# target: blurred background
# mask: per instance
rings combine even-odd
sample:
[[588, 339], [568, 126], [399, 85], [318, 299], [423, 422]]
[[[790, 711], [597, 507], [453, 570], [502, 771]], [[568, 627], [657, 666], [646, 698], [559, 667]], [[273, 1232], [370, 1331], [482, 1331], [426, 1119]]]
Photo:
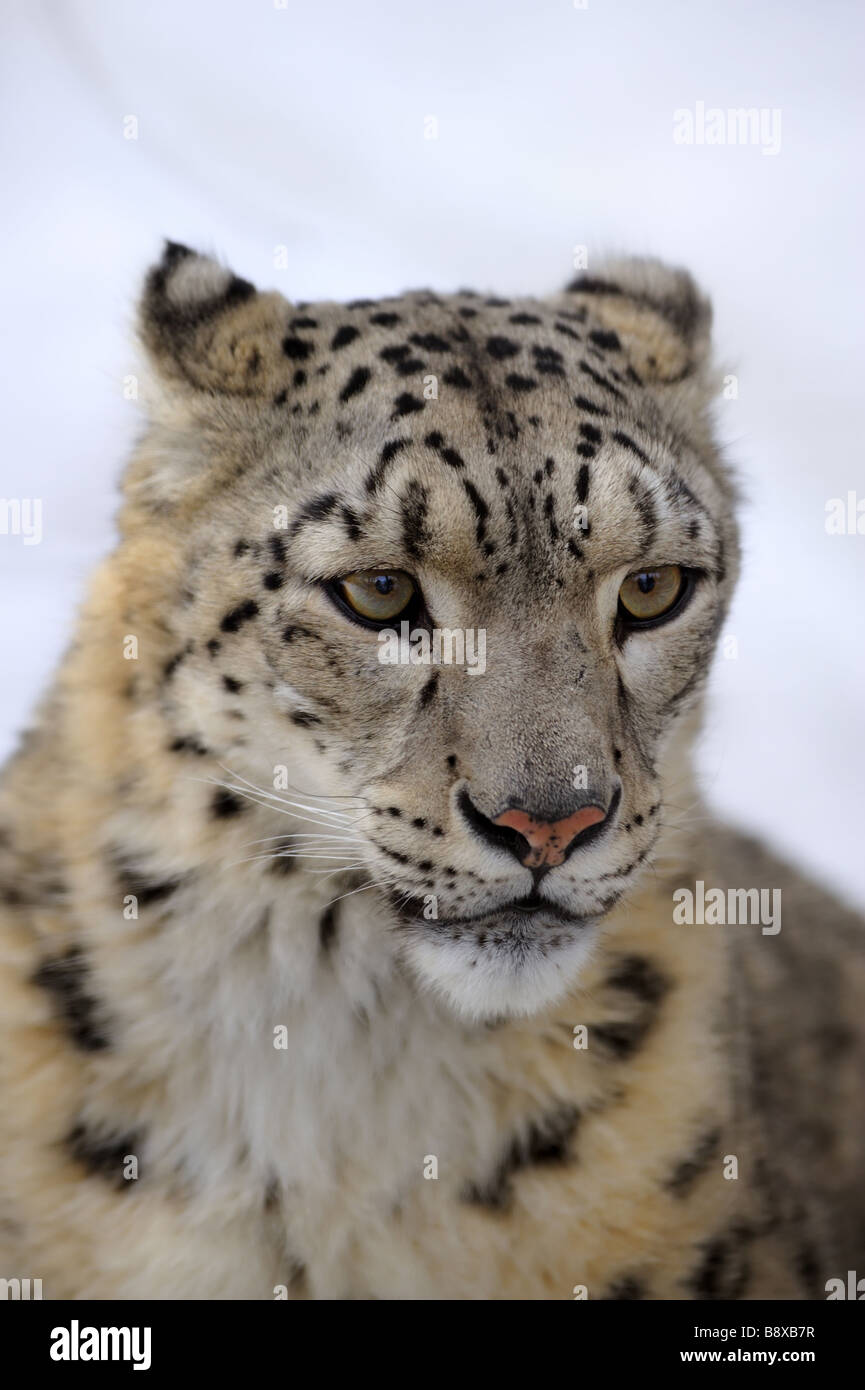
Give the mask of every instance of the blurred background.
[[[134, 368], [130, 324], [139, 281], [166, 236], [223, 256], [239, 274], [295, 298], [376, 296], [423, 285], [527, 294], [551, 292], [573, 275], [574, 247], [586, 247], [590, 270], [604, 252], [650, 253], [689, 266], [715, 301], [717, 347], [736, 383], [718, 402], [718, 425], [742, 482], [745, 572], [715, 668], [701, 766], [708, 801], [864, 906], [865, 670], [865, 535], [826, 533], [826, 502], [865, 494], [860, 412], [863, 314], [861, 161], [865, 8], [856, 0], [728, 0], [723, 6], [696, 0], [461, 0], [304, 3], [292, 0], [5, 0], [2, 25], [1, 178], [7, 209], [0, 267], [4, 308], [2, 498], [42, 499], [42, 542], [0, 532], [0, 758], [10, 751], [71, 632], [76, 608], [92, 565], [112, 545], [117, 477], [138, 424], [123, 381]], [[705, 114], [716, 108], [764, 111], [764, 139], [708, 144]]]

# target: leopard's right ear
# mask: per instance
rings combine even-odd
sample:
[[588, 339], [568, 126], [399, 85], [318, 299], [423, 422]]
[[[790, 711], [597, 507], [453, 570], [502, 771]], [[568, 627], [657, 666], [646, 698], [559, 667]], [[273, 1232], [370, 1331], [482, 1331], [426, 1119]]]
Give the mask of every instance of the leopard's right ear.
[[605, 261], [595, 273], [579, 275], [560, 297], [588, 312], [607, 329], [620, 338], [643, 382], [661, 388], [700, 378], [710, 361], [712, 311], [710, 303], [686, 270], [669, 266], [653, 258], [624, 258]]
[[281, 338], [285, 337], [288, 303], [278, 292], [263, 293], [211, 257], [198, 254], [182, 244], [167, 241], [161, 260], [149, 270], [139, 305], [138, 332], [152, 367], [163, 383], [201, 391], [247, 396], [265, 395], [273, 378], [286, 370]]

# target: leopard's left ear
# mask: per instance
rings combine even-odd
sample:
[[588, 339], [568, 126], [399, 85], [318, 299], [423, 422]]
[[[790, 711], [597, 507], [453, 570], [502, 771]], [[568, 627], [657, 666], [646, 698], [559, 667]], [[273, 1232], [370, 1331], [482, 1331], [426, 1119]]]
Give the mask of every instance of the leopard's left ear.
[[582, 307], [607, 330], [617, 335], [641, 380], [648, 384], [672, 384], [698, 374], [708, 361], [710, 355], [712, 312], [709, 300], [703, 296], [688, 272], [649, 258], [628, 258], [606, 261], [595, 273], [578, 276], [560, 298], [569, 300], [575, 308]]
[[167, 385], [182, 385], [196, 390], [248, 396], [264, 394], [272, 370], [284, 365], [281, 346], [286, 329], [288, 302], [278, 293], [263, 293], [211, 257], [201, 255], [176, 242], [167, 241], [160, 261], [149, 270], [139, 304], [138, 323], [139, 335], [158, 377]]

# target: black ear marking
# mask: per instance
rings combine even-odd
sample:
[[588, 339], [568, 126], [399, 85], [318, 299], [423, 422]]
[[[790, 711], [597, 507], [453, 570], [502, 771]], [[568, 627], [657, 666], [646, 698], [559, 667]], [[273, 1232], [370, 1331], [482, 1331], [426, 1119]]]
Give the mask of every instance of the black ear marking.
[[162, 259], [148, 274], [141, 303], [141, 333], [150, 347], [173, 354], [178, 346], [204, 324], [255, 296], [255, 287], [211, 258], [199, 255], [181, 243], [166, 241]]

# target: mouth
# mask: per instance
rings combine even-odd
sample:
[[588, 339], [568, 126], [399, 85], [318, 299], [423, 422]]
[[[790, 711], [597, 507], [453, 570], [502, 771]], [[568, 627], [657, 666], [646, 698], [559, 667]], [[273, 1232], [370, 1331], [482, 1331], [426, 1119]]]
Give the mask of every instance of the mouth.
[[[475, 914], [458, 916], [446, 916], [423, 922], [425, 926], [442, 929], [462, 927], [476, 927], [495, 924], [501, 927], [526, 928], [529, 924], [533, 928], [586, 926], [598, 921], [598, 914], [576, 915], [568, 912], [559, 905], [534, 891], [527, 896], [502, 903]], [[392, 899], [392, 905], [403, 920], [412, 922], [420, 920], [411, 902], [407, 904], [394, 895]]]

